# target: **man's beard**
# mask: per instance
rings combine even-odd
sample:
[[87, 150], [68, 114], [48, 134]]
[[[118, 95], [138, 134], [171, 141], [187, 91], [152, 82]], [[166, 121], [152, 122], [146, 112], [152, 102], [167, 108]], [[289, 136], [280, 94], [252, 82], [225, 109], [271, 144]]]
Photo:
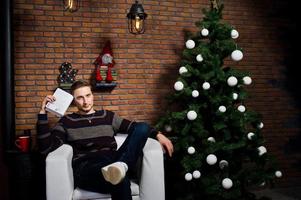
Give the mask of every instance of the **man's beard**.
[[90, 106], [86, 107], [82, 107], [78, 110], [84, 113], [89, 113], [92, 109], [93, 111], [93, 106]]

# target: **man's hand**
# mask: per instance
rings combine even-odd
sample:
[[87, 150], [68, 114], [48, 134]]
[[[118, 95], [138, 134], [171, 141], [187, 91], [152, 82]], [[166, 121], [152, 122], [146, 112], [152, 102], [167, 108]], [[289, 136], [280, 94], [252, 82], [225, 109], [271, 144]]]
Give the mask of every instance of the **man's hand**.
[[165, 150], [167, 151], [169, 156], [171, 157], [173, 153], [174, 150], [172, 142], [164, 135], [163, 136], [162, 132], [159, 131], [156, 137], [159, 142], [161, 145], [164, 151]]
[[46, 110], [45, 109], [46, 105], [48, 102], [52, 102], [55, 101], [55, 97], [52, 95], [47, 95], [44, 99], [41, 106], [41, 110], [40, 110], [39, 114], [46, 114]]

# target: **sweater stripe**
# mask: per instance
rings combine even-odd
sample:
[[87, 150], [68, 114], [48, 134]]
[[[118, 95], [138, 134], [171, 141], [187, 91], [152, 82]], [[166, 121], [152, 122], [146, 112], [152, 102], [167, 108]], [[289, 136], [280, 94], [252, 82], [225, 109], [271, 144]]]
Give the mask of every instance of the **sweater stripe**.
[[72, 141], [76, 140], [87, 139], [92, 138], [99, 137], [99, 135], [104, 136], [114, 136], [114, 132], [111, 125], [100, 125], [98, 126], [94, 126], [79, 128], [74, 128], [76, 129], [70, 128], [68, 130], [69, 134], [68, 135], [68, 141]]

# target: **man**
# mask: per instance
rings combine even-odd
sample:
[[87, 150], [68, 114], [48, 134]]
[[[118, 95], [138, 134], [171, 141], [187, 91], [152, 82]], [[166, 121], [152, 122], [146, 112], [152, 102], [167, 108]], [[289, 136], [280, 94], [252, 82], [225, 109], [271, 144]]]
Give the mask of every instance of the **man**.
[[[95, 110], [93, 106], [93, 96], [90, 85], [84, 81], [76, 81], [71, 88], [71, 92], [74, 97], [74, 102], [78, 110], [76, 113], [69, 114], [61, 118], [57, 124], [53, 129], [49, 129], [47, 117], [47, 113], [45, 109], [47, 102], [52, 102], [56, 99], [51, 95], [46, 96], [42, 103], [42, 106], [38, 116], [37, 128], [39, 148], [41, 152], [46, 154], [65, 143], [70, 144], [73, 148], [74, 154], [72, 162], [75, 184], [80, 188], [92, 191], [112, 194], [112, 200], [131, 200], [130, 182], [126, 172], [135, 167], [138, 157], [142, 154], [142, 150], [148, 137], [152, 137], [156, 138], [167, 152], [169, 156], [172, 156], [173, 148], [172, 142], [160, 132], [158, 132], [144, 123], [133, 122], [122, 118], [113, 112], [105, 110]], [[117, 150], [117, 145], [114, 136], [117, 132], [126, 133], [128, 137], [121, 147]]]

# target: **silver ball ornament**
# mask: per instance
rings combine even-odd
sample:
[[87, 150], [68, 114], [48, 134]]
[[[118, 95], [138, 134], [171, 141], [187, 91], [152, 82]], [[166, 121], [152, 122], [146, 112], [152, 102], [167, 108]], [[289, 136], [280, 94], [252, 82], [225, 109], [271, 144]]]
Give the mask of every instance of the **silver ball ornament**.
[[277, 178], [281, 178], [282, 176], [282, 172], [281, 171], [277, 171], [276, 170], [275, 175]]
[[258, 155], [261, 156], [266, 153], [267, 153], [267, 149], [263, 146], [261, 146], [257, 148], [258, 150]]
[[251, 77], [247, 76], [246, 76], [244, 77], [243, 78], [243, 82], [245, 85], [249, 85], [253, 82], [252, 81]]
[[223, 178], [222, 184], [223, 188], [228, 189], [230, 189], [233, 185], [233, 183], [231, 179], [227, 178], [225, 178], [224, 180]]
[[199, 62], [202, 62], [203, 60], [203, 58], [201, 54], [199, 54], [196, 56], [196, 60]]
[[192, 97], [196, 98], [197, 97], [199, 96], [199, 92], [197, 90], [193, 90], [192, 93]]
[[210, 83], [206, 82], [204, 82], [202, 86], [203, 89], [206, 90], [210, 89]]
[[241, 105], [239, 107], [238, 105], [238, 109], [237, 107], [238, 111], [243, 112], [247, 111], [246, 110], [245, 106]]
[[237, 30], [233, 29], [231, 32], [231, 36], [233, 39], [237, 39], [239, 36], [239, 34]]
[[165, 129], [166, 132], [171, 132], [172, 131], [172, 127], [169, 125], [165, 125], [164, 129]]
[[188, 72], [187, 68], [183, 66], [181, 68], [180, 66], [179, 73], [180, 74], [182, 74]]
[[197, 117], [197, 113], [196, 112], [192, 110], [191, 112], [190, 110], [187, 114], [187, 118], [190, 120], [195, 120]]
[[222, 113], [226, 112], [226, 107], [222, 105], [223, 106], [221, 106], [217, 109]]
[[195, 42], [194, 41], [190, 39], [191, 40], [187, 40], [186, 43], [186, 47], [189, 49], [193, 49], [195, 46]]
[[253, 132], [249, 132], [247, 135], [247, 138], [250, 140], [252, 140], [255, 135]]
[[225, 160], [221, 160], [219, 163], [220, 170], [221, 169], [223, 169], [229, 165], [228, 163], [229, 162]]
[[195, 148], [191, 146], [192, 147], [188, 147], [187, 152], [190, 154], [194, 154], [195, 152]]
[[236, 77], [234, 76], [230, 76], [227, 80], [228, 85], [232, 87], [236, 85], [237, 85], [238, 81]]
[[217, 157], [213, 154], [209, 154], [206, 158], [206, 162], [210, 165], [212, 165], [216, 164], [217, 160]]
[[193, 178], [197, 179], [201, 177], [201, 175], [200, 171], [196, 170], [195, 170], [192, 175], [193, 177]]
[[205, 28], [204, 27], [201, 31], [201, 35], [206, 37], [207, 35], [208, 37], [209, 31], [209, 30]]
[[233, 99], [236, 100], [238, 99], [238, 94], [237, 93], [233, 93], [232, 96]]
[[186, 173], [185, 176], [185, 180], [187, 181], [191, 181], [192, 179], [192, 174], [190, 173]]
[[179, 91], [183, 90], [184, 86], [184, 85], [181, 81], [177, 81], [174, 85], [174, 89], [177, 91]]
[[214, 137], [209, 137], [207, 140], [207, 141], [215, 143], [213, 142], [217, 142], [216, 141]]
[[262, 123], [261, 121], [259, 125], [258, 123], [258, 128], [261, 129], [264, 127], [263, 121]]
[[231, 54], [231, 56], [232, 60], [237, 61], [243, 60], [242, 59], [243, 57], [243, 53], [239, 50], [234, 50]]

